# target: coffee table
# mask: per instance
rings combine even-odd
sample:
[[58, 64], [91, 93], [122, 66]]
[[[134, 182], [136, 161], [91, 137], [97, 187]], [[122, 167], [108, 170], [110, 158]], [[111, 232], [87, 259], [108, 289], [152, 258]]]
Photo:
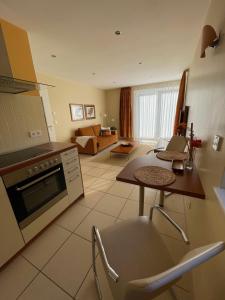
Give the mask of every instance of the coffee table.
[[110, 152], [111, 153], [122, 155], [128, 156], [138, 147], [139, 143], [137, 142], [128, 142], [132, 145], [129, 146], [125, 146], [119, 145], [112, 149]]

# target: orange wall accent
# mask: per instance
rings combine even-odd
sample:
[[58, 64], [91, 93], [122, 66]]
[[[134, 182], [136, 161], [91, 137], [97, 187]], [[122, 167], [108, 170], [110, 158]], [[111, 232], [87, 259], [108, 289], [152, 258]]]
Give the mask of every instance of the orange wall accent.
[[[3, 33], [5, 44], [7, 50], [9, 62], [11, 67], [13, 77], [20, 79], [28, 80], [32, 81], [37, 82], [37, 80], [34, 68], [31, 51], [27, 32], [24, 30], [0, 18], [0, 25]], [[34, 91], [24, 94], [35, 95], [39, 95], [39, 91]]]

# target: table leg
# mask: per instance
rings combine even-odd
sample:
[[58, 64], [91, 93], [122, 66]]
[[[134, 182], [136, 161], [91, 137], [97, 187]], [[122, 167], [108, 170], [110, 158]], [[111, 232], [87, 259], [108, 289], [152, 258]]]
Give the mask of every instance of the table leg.
[[139, 216], [143, 216], [144, 214], [144, 188], [143, 186], [139, 186]]
[[160, 196], [159, 205], [160, 207], [164, 207], [164, 197], [165, 199], [164, 191], [160, 190]]

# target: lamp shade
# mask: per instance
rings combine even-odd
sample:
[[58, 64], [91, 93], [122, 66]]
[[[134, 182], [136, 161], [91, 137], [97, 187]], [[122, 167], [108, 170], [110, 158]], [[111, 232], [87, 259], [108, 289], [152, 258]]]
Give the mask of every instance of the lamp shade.
[[219, 39], [214, 28], [210, 25], [206, 25], [203, 27], [202, 36], [201, 52], [201, 56], [199, 57], [204, 58], [205, 56], [205, 52], [206, 48], [211, 47], [215, 47]]

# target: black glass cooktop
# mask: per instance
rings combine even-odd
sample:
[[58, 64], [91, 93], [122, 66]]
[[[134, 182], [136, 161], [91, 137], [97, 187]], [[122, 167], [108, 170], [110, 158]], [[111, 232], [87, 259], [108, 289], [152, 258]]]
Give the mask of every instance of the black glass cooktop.
[[0, 155], [0, 168], [8, 167], [8, 166], [27, 160], [36, 157], [45, 153], [51, 152], [52, 150], [42, 148], [37, 146], [37, 147], [28, 148], [23, 150], [18, 151], [9, 153], [7, 154]]

